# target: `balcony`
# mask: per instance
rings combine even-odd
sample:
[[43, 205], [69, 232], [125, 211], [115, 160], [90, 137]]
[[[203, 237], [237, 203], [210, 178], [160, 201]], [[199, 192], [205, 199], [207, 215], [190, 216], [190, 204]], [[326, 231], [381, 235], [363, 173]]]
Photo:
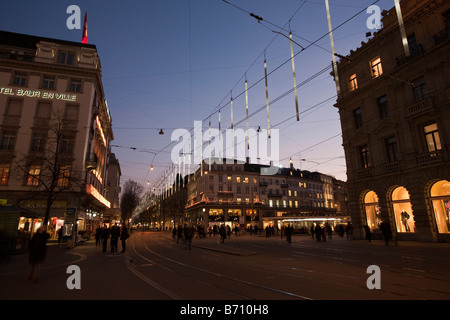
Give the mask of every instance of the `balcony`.
[[425, 52], [424, 47], [423, 45], [419, 44], [412, 48], [410, 48], [410, 54], [411, 55], [407, 56], [404, 54], [401, 55], [396, 58], [396, 63], [397, 67], [399, 67], [409, 62], [419, 56]]
[[392, 162], [386, 163], [382, 165], [382, 172], [384, 173], [388, 173], [395, 172], [401, 170], [401, 162], [399, 161], [394, 161]]
[[406, 105], [407, 112], [407, 116], [416, 115], [416, 114], [429, 112], [431, 110], [435, 107], [434, 98], [430, 97], [419, 101], [417, 101], [407, 106]]
[[439, 44], [444, 42], [450, 39], [450, 28], [445, 28], [447, 29], [442, 30], [433, 36], [434, 41], [436, 45], [440, 45]]
[[421, 166], [430, 164], [437, 163], [444, 161], [444, 154], [441, 149], [437, 151], [429, 152], [416, 155], [416, 157], [417, 165]]

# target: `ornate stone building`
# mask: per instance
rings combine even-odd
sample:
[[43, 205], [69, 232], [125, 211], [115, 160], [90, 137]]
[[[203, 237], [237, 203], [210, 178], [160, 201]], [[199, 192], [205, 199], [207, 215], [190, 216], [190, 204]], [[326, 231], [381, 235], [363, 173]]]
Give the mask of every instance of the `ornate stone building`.
[[379, 226], [381, 221], [389, 222], [394, 236], [399, 240], [436, 241], [450, 241], [450, 152], [450, 2], [443, 0], [402, 0], [400, 4], [404, 25], [399, 24], [395, 7], [382, 13], [382, 28], [376, 32], [372, 38], [346, 56], [340, 55], [338, 70], [340, 90], [335, 106], [339, 109], [347, 167], [349, 204], [356, 237], [364, 238], [364, 227], [368, 226], [375, 235], [380, 234]]
[[49, 231], [53, 237], [62, 225], [78, 225], [78, 231], [87, 231], [94, 230], [103, 212], [111, 206], [111, 200], [106, 199], [106, 192], [105, 188], [108, 184], [107, 170], [109, 158], [109, 142], [113, 140], [112, 121], [103, 91], [100, 60], [95, 45], [79, 43], [0, 31], [0, 197], [2, 205], [13, 205], [30, 210], [32, 213], [20, 217], [18, 229], [25, 234], [31, 232], [48, 220]]

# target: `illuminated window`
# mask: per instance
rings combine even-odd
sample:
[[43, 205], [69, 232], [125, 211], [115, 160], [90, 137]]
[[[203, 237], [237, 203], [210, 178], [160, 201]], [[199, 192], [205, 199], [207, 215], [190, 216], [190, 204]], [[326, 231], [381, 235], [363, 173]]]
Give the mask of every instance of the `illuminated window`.
[[227, 176], [227, 180], [231, 182], [232, 181], [232, 177], [231, 176]]
[[33, 165], [29, 167], [28, 175], [26, 183], [26, 185], [31, 186], [35, 186], [39, 185], [39, 178], [41, 170], [41, 166], [39, 165]]
[[9, 175], [10, 169], [10, 165], [8, 164], [0, 164], [0, 185], [6, 185], [8, 182]]
[[253, 178], [253, 183], [256, 184], [257, 182], [257, 178]]
[[437, 125], [438, 124], [434, 123], [424, 127], [424, 132], [428, 151], [431, 152], [442, 149]]
[[361, 167], [364, 169], [369, 168], [370, 166], [369, 149], [367, 145], [362, 145], [364, 146], [359, 147], [359, 152], [361, 164]]
[[358, 87], [356, 74], [353, 74], [348, 77], [349, 89], [350, 93], [351, 92], [357, 89]]
[[60, 166], [59, 169], [59, 175], [58, 182], [58, 186], [62, 187], [66, 187], [69, 186], [70, 168], [70, 166]]
[[249, 183], [249, 178], [247, 177], [245, 177], [243, 182], [245, 183]]
[[442, 180], [435, 183], [432, 187], [430, 193], [434, 211], [435, 219], [439, 234], [440, 233], [450, 233], [450, 221], [448, 218], [450, 215], [450, 184], [447, 180]]
[[240, 177], [236, 177], [236, 182], [239, 183], [241, 182], [241, 178]]
[[377, 57], [370, 62], [372, 77], [374, 78], [378, 77], [383, 74], [382, 66], [380, 57]]

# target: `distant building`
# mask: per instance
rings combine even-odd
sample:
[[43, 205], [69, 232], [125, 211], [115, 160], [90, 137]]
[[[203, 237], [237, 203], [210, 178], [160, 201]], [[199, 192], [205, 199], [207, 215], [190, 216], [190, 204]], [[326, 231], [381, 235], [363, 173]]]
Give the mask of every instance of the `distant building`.
[[335, 106], [339, 109], [347, 167], [349, 207], [356, 237], [363, 238], [365, 225], [369, 227], [375, 236], [381, 236], [380, 225], [382, 221], [389, 223], [394, 237], [399, 240], [436, 241], [450, 241], [450, 35], [450, 2], [445, 0], [402, 0], [400, 4], [404, 23], [404, 40], [399, 25], [395, 8], [382, 13], [382, 28], [369, 40], [347, 56], [342, 56], [338, 64], [338, 72], [341, 90]]
[[95, 45], [79, 43], [0, 31], [0, 200], [3, 205], [16, 205], [34, 212], [20, 217], [18, 228], [20, 232], [28, 234], [44, 223], [48, 201], [52, 203], [49, 213], [48, 225], [50, 234], [55, 237], [58, 229], [64, 224], [68, 227], [66, 231], [70, 234], [70, 228], [78, 224], [78, 231], [92, 231], [99, 224], [102, 213], [117, 203], [112, 198], [106, 199], [106, 187], [109, 183], [107, 173], [109, 157], [109, 143], [113, 140], [112, 121], [105, 98], [102, 84], [100, 59]]
[[[208, 165], [203, 165], [203, 173], [200, 168], [191, 176], [187, 188], [186, 219], [193, 222], [202, 223], [205, 228], [215, 224], [225, 224], [231, 227], [238, 226], [242, 228], [256, 227], [260, 229], [270, 225], [277, 229], [288, 224], [294, 225], [297, 232], [307, 231], [312, 223], [323, 223], [328, 222], [333, 225], [347, 222], [347, 213], [344, 209], [338, 212], [337, 208], [345, 208], [343, 204], [338, 205], [335, 199], [335, 180], [330, 176], [315, 172], [302, 171], [294, 168], [280, 168], [276, 175], [261, 175], [260, 170], [263, 165], [244, 163], [235, 160], [231, 165], [224, 160], [222, 164], [212, 163], [210, 171]], [[345, 188], [343, 184], [339, 186]]]

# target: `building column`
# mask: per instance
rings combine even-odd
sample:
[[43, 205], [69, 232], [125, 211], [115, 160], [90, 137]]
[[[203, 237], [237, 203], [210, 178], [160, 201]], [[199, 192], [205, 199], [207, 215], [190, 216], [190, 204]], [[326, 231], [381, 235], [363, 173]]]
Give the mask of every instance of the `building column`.
[[433, 209], [427, 206], [424, 190], [424, 186], [422, 184], [418, 184], [417, 183], [418, 187], [413, 188], [409, 191], [412, 208], [414, 217], [415, 225], [416, 230], [415, 231], [416, 240], [422, 242], [437, 242], [437, 234], [434, 221], [433, 222], [434, 216], [428, 211]]

